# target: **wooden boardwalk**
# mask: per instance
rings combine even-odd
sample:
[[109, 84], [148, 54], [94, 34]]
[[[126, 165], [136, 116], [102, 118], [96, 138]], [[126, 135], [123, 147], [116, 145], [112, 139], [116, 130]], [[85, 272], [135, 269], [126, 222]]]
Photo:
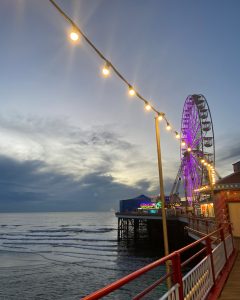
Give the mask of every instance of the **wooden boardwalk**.
[[240, 300], [240, 239], [239, 239], [235, 241], [236, 248], [238, 249], [238, 255], [232, 270], [226, 283], [219, 298], [219, 300]]

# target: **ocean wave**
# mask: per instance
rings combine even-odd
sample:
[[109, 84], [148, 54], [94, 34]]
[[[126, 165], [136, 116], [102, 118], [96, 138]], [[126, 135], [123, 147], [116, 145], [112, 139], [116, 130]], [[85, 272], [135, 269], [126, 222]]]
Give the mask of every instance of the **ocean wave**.
[[43, 236], [45, 237], [40, 236], [36, 236], [29, 238], [29, 236], [25, 236], [27, 237], [18, 237], [14, 238], [10, 237], [0, 237], [0, 242], [1, 240], [14, 241], [42, 241], [47, 240], [60, 241], [58, 240], [65, 241], [78, 241], [95, 242], [106, 242], [117, 243], [117, 240], [113, 239], [95, 239], [77, 238], [73, 237], [57, 236]]
[[2, 239], [6, 239], [6, 237], [15, 237], [13, 236], [22, 237], [30, 237], [28, 238], [35, 237], [68, 237], [72, 235], [68, 234], [64, 234], [60, 235], [62, 234], [56, 235], [57, 234], [52, 235], [46, 234], [31, 234], [15, 232], [13, 233], [0, 233], [0, 240]]
[[79, 224], [71, 224], [73, 225], [66, 224], [62, 224], [64, 225], [60, 225], [60, 227], [66, 227], [75, 226], [79, 226], [79, 227], [83, 225]]
[[4, 227], [2, 228], [7, 227], [11, 228], [16, 227], [20, 227], [24, 225], [16, 224], [10, 224], [12, 225], [6, 224], [1, 224], [0, 227]]
[[14, 248], [21, 246], [45, 246], [55, 248], [69, 248], [80, 249], [96, 251], [111, 252], [117, 252], [117, 248], [118, 247], [109, 245], [110, 246], [104, 245], [90, 245], [84, 244], [80, 245], [77, 243], [62, 243], [34, 242], [29, 241], [27, 242], [13, 242], [15, 243], [9, 242], [3, 242], [3, 244], [1, 246], [5, 247]]
[[65, 232], [82, 233], [104, 233], [111, 232], [117, 230], [114, 228], [98, 228], [95, 230], [84, 229], [78, 228], [63, 228], [59, 229], [35, 229], [37, 230], [33, 229], [29, 230], [29, 232], [34, 233], [46, 233], [44, 232], [53, 233]]

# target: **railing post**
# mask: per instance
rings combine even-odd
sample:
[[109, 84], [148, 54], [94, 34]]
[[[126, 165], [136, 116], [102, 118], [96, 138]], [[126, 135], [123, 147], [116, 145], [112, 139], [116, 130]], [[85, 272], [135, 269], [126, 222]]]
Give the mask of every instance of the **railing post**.
[[224, 230], [221, 226], [220, 233], [221, 241], [223, 242], [224, 248], [225, 258], [227, 262], [227, 253], [225, 240], [224, 231]]
[[234, 251], [235, 247], [232, 233], [232, 226], [230, 222], [228, 227], [229, 231], [229, 234], [230, 232], [232, 243], [233, 249]]
[[210, 255], [210, 259], [212, 272], [213, 281], [213, 285], [215, 285], [215, 272], [213, 258], [211, 245], [211, 241], [210, 237], [207, 237], [206, 240], [206, 245], [207, 255]]
[[180, 256], [179, 252], [176, 251], [175, 254], [172, 259], [173, 277], [174, 284], [179, 284], [179, 300], [184, 300], [183, 287], [182, 275], [181, 268], [181, 263]]
[[206, 220], [206, 232], [208, 235], [209, 231], [208, 224], [208, 220]]

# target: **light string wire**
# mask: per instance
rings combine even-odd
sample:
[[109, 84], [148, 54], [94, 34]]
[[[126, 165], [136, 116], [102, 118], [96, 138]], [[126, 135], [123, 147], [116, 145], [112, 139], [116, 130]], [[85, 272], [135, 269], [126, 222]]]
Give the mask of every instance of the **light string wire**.
[[[215, 169], [212, 163], [211, 165], [211, 161], [210, 163], [207, 158], [203, 157], [201, 159], [199, 158], [198, 160], [201, 165], [202, 163], [202, 167], [206, 169], [208, 173], [209, 183], [211, 187], [211, 184], [214, 189], [216, 182], [216, 177], [218, 177], [218, 179], [222, 179], [221, 178], [216, 169], [216, 167]], [[200, 187], [193, 191], [197, 192], [200, 192], [209, 191], [210, 188], [208, 184], [207, 184]]]
[[100, 57], [101, 59], [105, 61], [105, 65], [112, 69], [115, 73], [128, 87], [128, 88], [133, 90], [135, 95], [141, 100], [144, 102], [146, 108], [148, 105], [148, 110], [152, 110], [156, 113], [156, 117], [160, 120], [164, 119], [166, 123], [166, 129], [171, 132], [175, 134], [176, 138], [179, 139], [180, 137], [178, 131], [173, 129], [164, 112], [162, 112], [158, 111], [155, 107], [151, 105], [147, 99], [146, 99], [137, 91], [133, 87], [129, 82], [118, 70], [105, 56], [91, 41], [83, 32], [75, 22], [68, 16], [54, 0], [49, 0], [49, 1], [58, 11], [66, 20], [68, 22], [69, 22], [74, 29], [75, 30], [80, 33], [80, 34], [84, 39], [90, 46]]

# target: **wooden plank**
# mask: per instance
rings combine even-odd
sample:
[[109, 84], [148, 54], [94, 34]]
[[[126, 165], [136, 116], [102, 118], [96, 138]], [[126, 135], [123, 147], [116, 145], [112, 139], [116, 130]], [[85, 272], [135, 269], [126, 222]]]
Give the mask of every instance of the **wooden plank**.
[[222, 300], [239, 300], [240, 298], [240, 279], [239, 281], [240, 275], [240, 254], [238, 254], [238, 256], [236, 260], [232, 270], [226, 283], [219, 299]]

